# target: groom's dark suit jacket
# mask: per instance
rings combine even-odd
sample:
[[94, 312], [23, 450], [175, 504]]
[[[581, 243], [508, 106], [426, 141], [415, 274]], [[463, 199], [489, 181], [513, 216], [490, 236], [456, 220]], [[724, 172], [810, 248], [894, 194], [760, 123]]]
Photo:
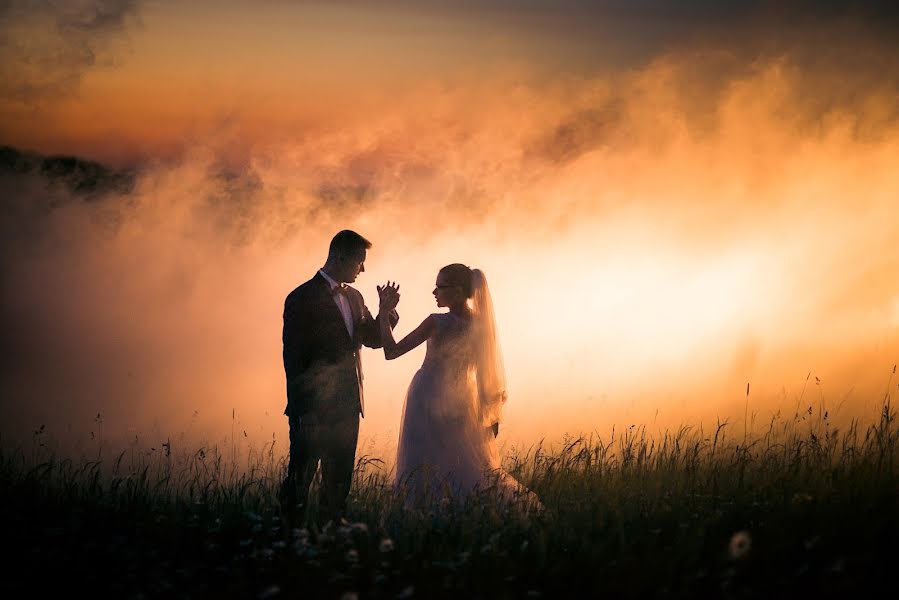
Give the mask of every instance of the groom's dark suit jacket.
[[[319, 272], [314, 277], [292, 291], [285, 300], [282, 341], [288, 400], [285, 412], [289, 417], [300, 417], [307, 423], [332, 423], [364, 414], [360, 350], [362, 345], [374, 348], [381, 348], [380, 325], [365, 305], [362, 295], [354, 288], [347, 286], [347, 296], [353, 317], [354, 333], [351, 338], [332, 294], [329, 284]], [[399, 318], [393, 311], [389, 316], [394, 326]]]

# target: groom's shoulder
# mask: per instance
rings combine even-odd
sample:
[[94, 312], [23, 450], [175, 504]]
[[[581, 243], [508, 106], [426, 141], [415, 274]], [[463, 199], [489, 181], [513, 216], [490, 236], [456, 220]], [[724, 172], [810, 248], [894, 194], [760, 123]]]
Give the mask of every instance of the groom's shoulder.
[[307, 281], [293, 289], [286, 297], [285, 302], [289, 302], [299, 300], [312, 295], [317, 288], [316, 276], [314, 276]]

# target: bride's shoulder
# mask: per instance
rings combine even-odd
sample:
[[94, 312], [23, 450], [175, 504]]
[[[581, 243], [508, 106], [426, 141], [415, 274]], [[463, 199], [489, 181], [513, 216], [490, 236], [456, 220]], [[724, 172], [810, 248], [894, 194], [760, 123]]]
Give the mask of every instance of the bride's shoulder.
[[450, 312], [444, 313], [432, 313], [428, 318], [433, 320], [434, 325], [437, 330], [456, 333], [467, 330], [470, 322]]
[[440, 328], [445, 326], [450, 321], [451, 317], [451, 313], [431, 313], [427, 318], [427, 320], [430, 320], [434, 326]]
[[432, 313], [425, 317], [418, 328], [423, 329], [430, 331], [441, 326], [443, 314], [441, 313]]

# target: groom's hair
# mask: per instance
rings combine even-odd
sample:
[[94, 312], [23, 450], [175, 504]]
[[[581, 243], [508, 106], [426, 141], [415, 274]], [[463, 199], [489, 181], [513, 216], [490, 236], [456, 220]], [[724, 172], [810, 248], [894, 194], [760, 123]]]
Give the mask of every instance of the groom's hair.
[[351, 230], [342, 230], [333, 237], [330, 244], [328, 258], [335, 258], [338, 256], [349, 256], [362, 253], [362, 252], [371, 248], [372, 244], [371, 242], [356, 232]]

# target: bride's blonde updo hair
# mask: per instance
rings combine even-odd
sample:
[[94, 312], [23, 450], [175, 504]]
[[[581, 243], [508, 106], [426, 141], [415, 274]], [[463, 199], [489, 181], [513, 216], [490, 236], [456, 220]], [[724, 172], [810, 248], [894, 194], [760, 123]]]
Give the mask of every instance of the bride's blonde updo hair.
[[442, 268], [439, 272], [445, 275], [449, 282], [461, 288], [466, 298], [471, 298], [474, 292], [472, 269], [465, 265], [460, 263], [453, 263]]

